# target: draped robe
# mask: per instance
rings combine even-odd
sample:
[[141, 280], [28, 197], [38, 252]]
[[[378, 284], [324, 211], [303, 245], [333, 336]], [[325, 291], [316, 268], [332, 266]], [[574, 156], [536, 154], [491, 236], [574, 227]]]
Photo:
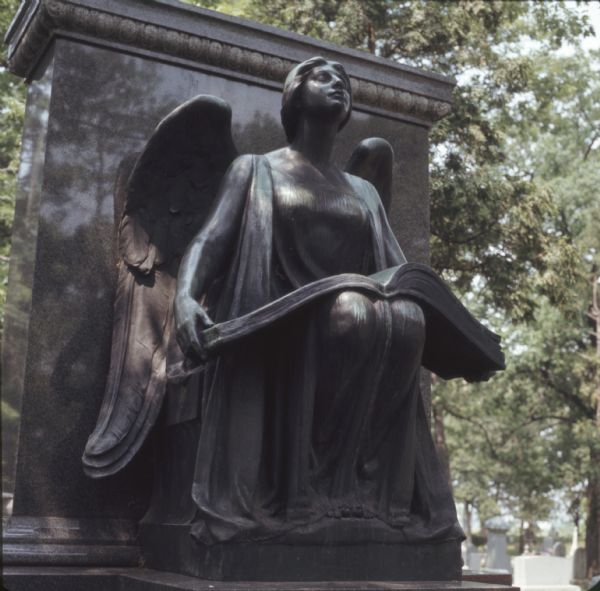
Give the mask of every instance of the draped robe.
[[[278, 539], [291, 535], [301, 539], [326, 530], [328, 539], [363, 538], [399, 542], [439, 541], [462, 538], [452, 498], [436, 456], [419, 387], [424, 320], [416, 303], [377, 301], [353, 293], [349, 298], [361, 320], [362, 337], [356, 346], [327, 326], [340, 300], [317, 301], [308, 308], [289, 315], [272, 328], [232, 346], [206, 367], [201, 405], [201, 427], [192, 495], [198, 511], [191, 534], [204, 543]], [[267, 157], [254, 156], [251, 182], [244, 198], [244, 210], [231, 260], [222, 278], [205, 294], [209, 313], [218, 322], [241, 316], [306, 283], [342, 272], [370, 274], [405, 262], [374, 187], [360, 178], [346, 175], [351, 188], [346, 195], [301, 195], [293, 182], [274, 185]]]

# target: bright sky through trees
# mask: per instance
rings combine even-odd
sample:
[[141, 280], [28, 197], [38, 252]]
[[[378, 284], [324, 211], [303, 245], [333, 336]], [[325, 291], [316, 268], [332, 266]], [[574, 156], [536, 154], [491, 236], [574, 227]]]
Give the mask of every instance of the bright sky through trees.
[[[595, 0], [586, 3], [582, 6], [580, 5], [579, 9], [588, 15], [590, 22], [594, 28], [595, 32], [595, 36], [584, 39], [582, 43], [583, 48], [587, 50], [600, 49], [600, 1]], [[569, 3], [576, 5], [575, 0]]]

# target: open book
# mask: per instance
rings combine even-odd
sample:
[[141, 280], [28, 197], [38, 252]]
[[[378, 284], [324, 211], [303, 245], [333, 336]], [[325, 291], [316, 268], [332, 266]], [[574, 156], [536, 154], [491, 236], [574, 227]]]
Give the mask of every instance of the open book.
[[326, 295], [343, 290], [353, 290], [383, 298], [391, 299], [397, 297], [407, 298], [419, 304], [423, 310], [426, 321], [426, 339], [422, 364], [444, 379], [463, 377], [469, 380], [487, 379], [493, 372], [504, 369], [504, 357], [500, 345], [500, 337], [485, 327], [473, 317], [431, 268], [419, 263], [405, 263], [370, 276], [343, 274], [327, 277], [301, 287], [243, 316], [217, 324], [200, 332], [200, 338], [207, 353], [218, 353], [231, 343], [266, 329], [287, 315]]

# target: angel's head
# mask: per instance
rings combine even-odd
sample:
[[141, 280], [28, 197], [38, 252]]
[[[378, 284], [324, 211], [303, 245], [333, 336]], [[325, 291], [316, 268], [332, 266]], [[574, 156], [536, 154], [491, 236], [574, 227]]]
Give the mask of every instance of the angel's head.
[[295, 138], [302, 113], [312, 113], [334, 118], [338, 123], [338, 130], [343, 128], [349, 119], [352, 108], [352, 98], [350, 80], [343, 66], [336, 62], [327, 60], [321, 57], [314, 57], [295, 66], [289, 73], [285, 81], [282, 100], [281, 117], [286, 136], [290, 144]]

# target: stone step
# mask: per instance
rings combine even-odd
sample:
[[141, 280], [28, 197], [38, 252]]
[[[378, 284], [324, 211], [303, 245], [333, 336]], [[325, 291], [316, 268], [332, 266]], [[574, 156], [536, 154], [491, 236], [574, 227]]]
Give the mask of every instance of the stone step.
[[42, 589], [50, 591], [127, 591], [318, 591], [520, 591], [517, 587], [468, 581], [456, 582], [449, 581], [441, 582], [363, 582], [341, 581], [317, 582], [229, 582], [202, 580], [182, 575], [142, 568], [123, 568], [45, 567], [5, 567], [3, 574], [3, 587], [9, 591], [38, 591]]

